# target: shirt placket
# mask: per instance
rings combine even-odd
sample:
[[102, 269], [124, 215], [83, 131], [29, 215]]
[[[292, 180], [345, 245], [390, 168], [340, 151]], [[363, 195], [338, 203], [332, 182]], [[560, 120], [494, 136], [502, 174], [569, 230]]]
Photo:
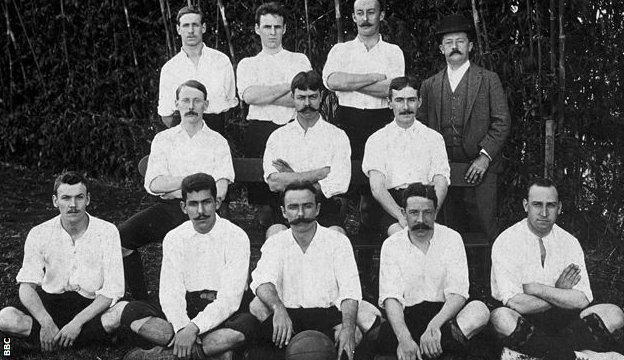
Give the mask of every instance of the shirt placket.
[[70, 291], [79, 291], [80, 287], [77, 283], [76, 275], [79, 267], [77, 246], [73, 240], [67, 234], [67, 239], [69, 242], [69, 247], [70, 265], [66, 288]]

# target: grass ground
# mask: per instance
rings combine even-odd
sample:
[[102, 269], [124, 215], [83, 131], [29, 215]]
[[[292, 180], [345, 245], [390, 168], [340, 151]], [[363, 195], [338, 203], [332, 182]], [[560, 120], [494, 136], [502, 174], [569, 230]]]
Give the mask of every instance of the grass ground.
[[[13, 305], [19, 302], [15, 277], [20, 267], [23, 256], [23, 244], [29, 230], [34, 226], [58, 214], [51, 201], [52, 175], [41, 174], [28, 169], [0, 163], [0, 307]], [[140, 184], [132, 183], [121, 183], [101, 180], [91, 184], [91, 203], [89, 212], [93, 215], [118, 224], [149, 204], [152, 200], [148, 197]], [[595, 301], [616, 303], [621, 307], [624, 303], [624, 277], [622, 273], [622, 265], [624, 261], [621, 251], [615, 246], [595, 241], [600, 246], [585, 248]], [[107, 346], [93, 347], [77, 351], [67, 350], [52, 354], [19, 354], [14, 351], [9, 359], [57, 359], [61, 360], [94, 359], [105, 360], [120, 359], [130, 346], [122, 341], [115, 346]], [[235, 188], [233, 192], [234, 200], [230, 205], [233, 220], [248, 232], [253, 243], [262, 237], [262, 230], [254, 221], [254, 209], [238, 199], [244, 198], [243, 190]], [[141, 250], [149, 284], [150, 296], [156, 297], [161, 253], [160, 244], [153, 244]], [[471, 297], [486, 300], [489, 288], [479, 273], [479, 266], [471, 266]], [[351, 210], [346, 228], [350, 231], [357, 227], [355, 216]], [[493, 356], [486, 350], [488, 341], [485, 337], [480, 342], [481, 354], [487, 357]], [[476, 262], [480, 259], [479, 254], [469, 254], [469, 261]], [[258, 259], [259, 252], [257, 248], [252, 253], [252, 258]]]

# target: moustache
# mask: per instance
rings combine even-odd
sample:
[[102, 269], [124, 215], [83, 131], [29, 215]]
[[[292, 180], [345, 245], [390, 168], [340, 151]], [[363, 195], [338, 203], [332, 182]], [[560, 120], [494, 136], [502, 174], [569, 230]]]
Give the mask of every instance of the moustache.
[[454, 49], [450, 52], [449, 56], [451, 56], [455, 54], [457, 54], [462, 55], [461, 51], [457, 50], [459, 49]]
[[410, 228], [412, 231], [421, 230], [432, 230], [432, 227], [424, 223], [420, 223], [414, 225]]
[[399, 113], [401, 115], [405, 115], [414, 114], [414, 112], [409, 110], [404, 111]]
[[204, 215], [200, 215], [196, 217], [192, 220], [205, 220], [209, 218], [208, 216]]
[[191, 116], [198, 116], [198, 113], [192, 110], [191, 110], [187, 112], [186, 111], [185, 116], [193, 115]]
[[306, 107], [302, 108], [300, 112], [314, 112], [318, 111], [318, 109], [311, 106], [304, 106]]
[[315, 218], [311, 218], [299, 217], [301, 218], [297, 218], [290, 221], [289, 222], [290, 225], [294, 225], [310, 223], [316, 220]]
[[364, 27], [373, 26], [372, 24], [366, 21], [359, 24], [361, 25], [359, 26]]

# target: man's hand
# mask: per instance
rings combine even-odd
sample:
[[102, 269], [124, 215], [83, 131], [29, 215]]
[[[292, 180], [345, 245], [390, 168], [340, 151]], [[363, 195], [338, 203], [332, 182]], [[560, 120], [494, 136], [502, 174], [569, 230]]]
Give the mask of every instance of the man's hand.
[[351, 329], [345, 326], [341, 326], [341, 329], [337, 341], [337, 345], [338, 355], [337, 360], [341, 360], [341, 356], [343, 352], [346, 353], [349, 360], [353, 360], [355, 349], [355, 332]]
[[398, 341], [397, 354], [397, 360], [413, 360], [422, 359], [421, 351], [418, 345], [412, 338], [407, 339]]
[[571, 263], [563, 270], [558, 279], [555, 285], [556, 288], [565, 289], [570, 289], [574, 287], [580, 281], [581, 277], [580, 272], [580, 268], [578, 265]]
[[283, 307], [279, 307], [274, 311], [273, 320], [273, 337], [272, 337], [274, 344], [280, 348], [287, 345], [293, 333], [293, 329], [292, 322], [285, 308]]
[[272, 164], [278, 171], [279, 172], [294, 172], [294, 171], [287, 162], [281, 159], [277, 159], [273, 161]]
[[439, 328], [429, 326], [424, 332], [421, 337], [420, 342], [421, 353], [429, 358], [434, 358], [438, 357], [442, 354], [441, 341], [441, 333]]
[[54, 343], [58, 344], [59, 346], [64, 348], [72, 346], [74, 342], [80, 333], [82, 325], [72, 320], [67, 324], [58, 332], [54, 338]]
[[186, 358], [191, 356], [192, 352], [192, 348], [197, 339], [197, 336], [199, 332], [199, 328], [191, 321], [187, 326], [177, 332], [171, 342], [168, 346], [173, 346], [173, 353], [179, 358]]
[[55, 347], [56, 343], [55, 338], [59, 331], [58, 327], [51, 318], [47, 321], [45, 321], [41, 324], [40, 335], [40, 344], [43, 351], [46, 352], [53, 351]]
[[468, 169], [465, 175], [465, 179], [468, 183], [472, 184], [476, 184], [480, 183], [484, 176], [490, 164], [490, 160], [485, 154], [481, 153], [478, 158], [474, 160]]

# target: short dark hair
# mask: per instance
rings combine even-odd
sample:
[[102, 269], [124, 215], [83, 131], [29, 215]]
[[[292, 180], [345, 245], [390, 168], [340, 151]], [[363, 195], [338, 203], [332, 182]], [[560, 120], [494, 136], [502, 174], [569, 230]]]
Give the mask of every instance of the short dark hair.
[[392, 90], [401, 90], [409, 86], [413, 88], [418, 92], [420, 87], [419, 83], [414, 77], [410, 76], [403, 76], [397, 77], [392, 79], [389, 86], [388, 94], [388, 98], [392, 100]]
[[191, 192], [198, 192], [204, 190], [209, 190], [215, 200], [217, 199], [216, 188], [216, 183], [213, 177], [205, 173], [197, 173], [190, 175], [186, 176], [182, 181], [181, 188], [182, 196], [182, 200], [186, 202], [187, 194]]
[[301, 190], [308, 190], [312, 192], [314, 196], [315, 202], [316, 204], [320, 203], [320, 196], [319, 192], [312, 182], [306, 181], [302, 182], [294, 182], [287, 185], [281, 194], [281, 201], [282, 205], [285, 205], [284, 201], [286, 193], [290, 191]]
[[88, 181], [85, 176], [75, 171], [64, 171], [59, 175], [55, 178], [53, 189], [55, 196], [61, 184], [65, 184], [72, 185], [76, 184], [81, 183], [85, 186], [87, 193], [89, 192], [89, 185]]
[[411, 183], [408, 187], [403, 193], [402, 204], [404, 209], [407, 205], [407, 200], [411, 197], [420, 197], [428, 199], [432, 201], [435, 209], [437, 209], [438, 199], [433, 185], [428, 185], [421, 183]]
[[196, 14], [200, 15], [201, 20], [200, 20], [203, 25], [205, 23], [203, 13], [201, 9], [199, 7], [195, 6], [184, 6], [179, 10], [176, 19], [176, 21], [179, 25], [181, 17], [187, 14]]
[[291, 92], [294, 94], [295, 89], [304, 90], [314, 90], [312, 91], [320, 90], [322, 85], [322, 79], [320, 75], [314, 70], [308, 71], [303, 71], [294, 76], [291, 83]]
[[207, 90], [205, 86], [203, 84], [196, 80], [190, 80], [186, 81], [177, 87], [176, 92], [176, 100], [179, 100], [179, 94], [182, 88], [184, 87], [188, 87], [196, 89], [202, 92], [204, 96], [204, 100], [207, 100]]
[[[385, 11], [385, 0], [377, 0], [377, 2], [379, 5], [380, 11]], [[353, 11], [355, 10], [354, 7], [357, 0], [353, 0], [353, 5], [352, 7]]]
[[530, 189], [534, 186], [550, 188], [548, 187], [554, 187], [557, 191], [557, 187], [554, 181], [548, 178], [540, 177], [536, 177], [531, 180], [530, 180], [526, 189], [526, 198], [528, 201], [529, 193]]
[[273, 1], [271, 2], [265, 3], [261, 5], [256, 9], [255, 16], [255, 23], [260, 26], [260, 20], [261, 16], [269, 14], [271, 15], [280, 16], [285, 22], [286, 14], [284, 9], [282, 5], [278, 2]]

